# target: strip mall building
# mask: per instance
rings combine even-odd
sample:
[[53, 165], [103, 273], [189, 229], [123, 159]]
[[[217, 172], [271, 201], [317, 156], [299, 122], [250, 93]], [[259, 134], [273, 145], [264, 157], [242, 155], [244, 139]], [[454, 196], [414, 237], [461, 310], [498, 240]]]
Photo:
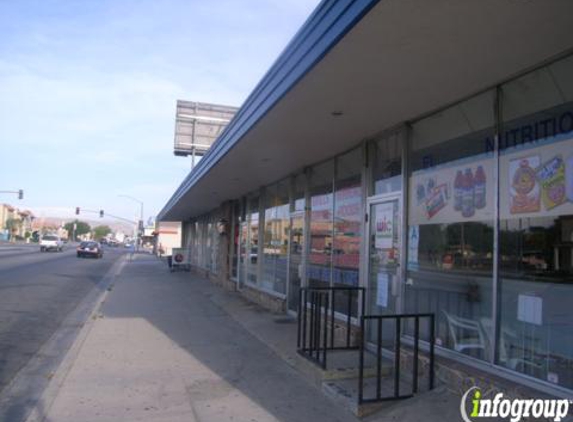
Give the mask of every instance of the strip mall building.
[[573, 2], [567, 0], [431, 1], [325, 0], [319, 5], [241, 107], [234, 119], [202, 160], [184, 180], [160, 213], [159, 220], [183, 222], [183, 244], [191, 250], [191, 263], [217, 281], [278, 312], [297, 313], [300, 286], [363, 286], [366, 293], [366, 305], [350, 312], [355, 314], [435, 313], [436, 353], [441, 359], [555, 395], [570, 397], [573, 391], [573, 67]]

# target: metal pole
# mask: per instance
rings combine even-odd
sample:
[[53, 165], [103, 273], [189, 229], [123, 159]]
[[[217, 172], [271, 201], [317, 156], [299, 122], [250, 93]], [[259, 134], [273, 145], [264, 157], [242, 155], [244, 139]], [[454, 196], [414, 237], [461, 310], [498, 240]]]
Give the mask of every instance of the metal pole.
[[[131, 196], [122, 194], [117, 196], [127, 198], [140, 204], [140, 219], [142, 226], [143, 224], [143, 210], [144, 202], [140, 200]], [[136, 248], [138, 252], [141, 241], [141, 237], [138, 232], [138, 227], [139, 223], [137, 222], [136, 221], [134, 231], [134, 235], [136, 242]]]
[[400, 361], [401, 347], [400, 349], [401, 343], [401, 320], [399, 316], [394, 320], [396, 321], [395, 330], [395, 347], [394, 366], [395, 364], [394, 373], [394, 397], [399, 397], [400, 377]]
[[429, 353], [430, 355], [430, 365], [429, 384], [429, 388], [431, 391], [434, 387], [434, 377], [435, 343], [435, 318], [433, 313], [430, 318], [430, 349]]
[[363, 392], [364, 370], [364, 346], [365, 338], [364, 340], [365, 324], [365, 319], [363, 315], [360, 318], [361, 333], [360, 337], [359, 360], [359, 374], [358, 397], [358, 402], [360, 405], [363, 401]]
[[413, 367], [413, 389], [412, 391], [415, 395], [418, 391], [418, 370], [419, 348], [419, 324], [420, 320], [418, 316], [415, 316], [414, 344]]

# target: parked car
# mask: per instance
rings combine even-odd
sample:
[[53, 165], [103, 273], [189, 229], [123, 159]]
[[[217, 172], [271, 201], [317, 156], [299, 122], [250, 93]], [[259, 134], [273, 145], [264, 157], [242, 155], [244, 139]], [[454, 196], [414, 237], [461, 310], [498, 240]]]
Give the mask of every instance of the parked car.
[[40, 240], [40, 251], [42, 252], [51, 250], [60, 251], [60, 253], [63, 249], [63, 242], [58, 236], [54, 235], [43, 235]]
[[77, 258], [84, 257], [88, 257], [103, 258], [103, 248], [99, 242], [91, 241], [83, 241], [77, 248]]

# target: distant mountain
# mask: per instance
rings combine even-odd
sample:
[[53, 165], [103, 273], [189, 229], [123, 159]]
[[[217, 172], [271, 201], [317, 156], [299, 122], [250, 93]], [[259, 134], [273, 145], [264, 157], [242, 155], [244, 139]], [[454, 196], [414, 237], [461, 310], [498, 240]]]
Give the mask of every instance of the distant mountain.
[[128, 234], [132, 234], [134, 226], [124, 222], [105, 219], [83, 218], [81, 215], [74, 218], [44, 217], [39, 217], [35, 218], [32, 224], [32, 229], [37, 230], [43, 228], [55, 228], [60, 227], [69, 222], [77, 220], [85, 222], [93, 228], [102, 225], [107, 225], [115, 232], [122, 232]]

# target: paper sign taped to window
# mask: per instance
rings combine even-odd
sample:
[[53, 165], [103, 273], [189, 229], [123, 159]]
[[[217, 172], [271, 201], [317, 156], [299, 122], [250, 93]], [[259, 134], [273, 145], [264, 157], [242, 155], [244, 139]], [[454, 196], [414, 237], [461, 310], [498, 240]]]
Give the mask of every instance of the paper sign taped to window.
[[378, 273], [377, 278], [377, 298], [376, 302], [377, 306], [383, 307], [387, 307], [388, 305], [389, 275], [385, 273]]
[[542, 305], [543, 301], [541, 297], [526, 295], [518, 295], [518, 306], [517, 319], [520, 321], [532, 324], [538, 325], [542, 325]]

